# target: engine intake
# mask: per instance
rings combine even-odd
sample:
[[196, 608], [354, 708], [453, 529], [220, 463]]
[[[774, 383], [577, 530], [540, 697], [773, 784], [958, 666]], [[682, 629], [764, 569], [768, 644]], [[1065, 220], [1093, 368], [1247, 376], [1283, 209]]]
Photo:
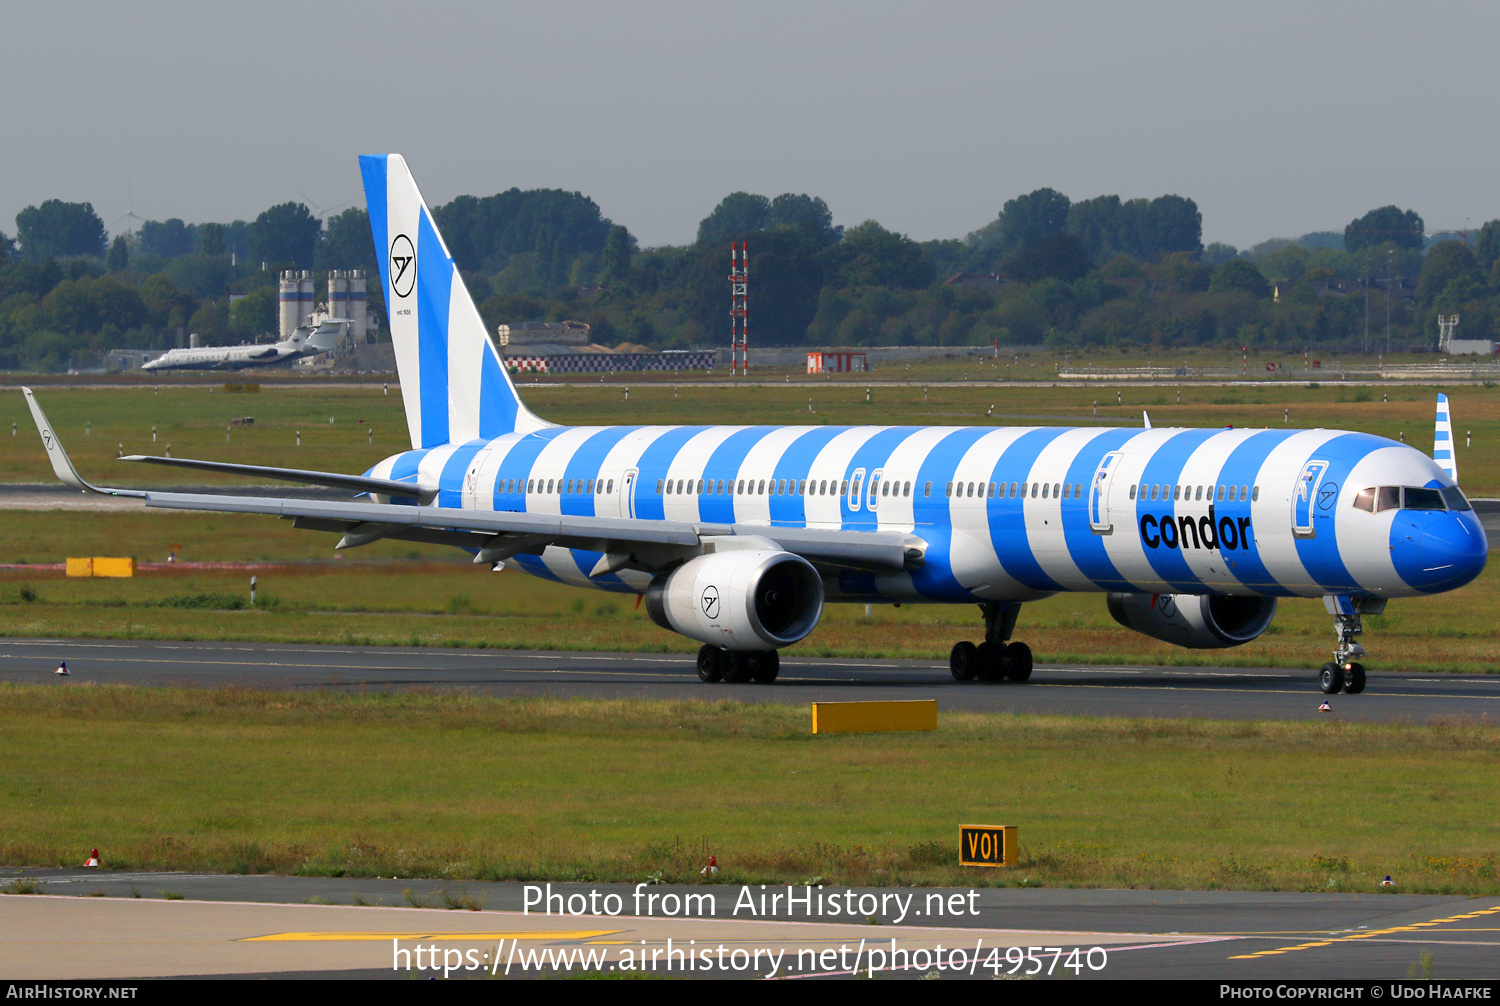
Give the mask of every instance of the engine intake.
[[693, 559], [669, 573], [657, 576], [647, 588], [644, 601], [649, 615], [658, 625], [699, 641], [738, 651], [760, 651], [783, 647], [801, 640], [817, 626], [825, 600], [822, 579], [809, 561], [788, 552], [767, 550], [713, 552]]
[[1109, 593], [1106, 602], [1111, 615], [1121, 625], [1154, 638], [1187, 648], [1226, 648], [1244, 644], [1263, 634], [1272, 622], [1276, 609], [1276, 599], [1272, 597], [1244, 597], [1240, 596], [1132, 593]]

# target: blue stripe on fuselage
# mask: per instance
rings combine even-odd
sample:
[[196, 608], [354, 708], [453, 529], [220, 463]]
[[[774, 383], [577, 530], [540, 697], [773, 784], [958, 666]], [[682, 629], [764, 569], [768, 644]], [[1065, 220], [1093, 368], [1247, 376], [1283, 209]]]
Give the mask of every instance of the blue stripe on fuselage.
[[[1026, 530], [1025, 511], [1026, 500], [990, 498], [986, 500], [986, 515], [993, 549], [1003, 570], [1015, 580], [1038, 590], [1054, 591], [1063, 590], [1062, 586], [1045, 573], [1036, 558]], [[1027, 431], [1015, 439], [1002, 453], [990, 475], [990, 481], [1027, 482], [1034, 474], [1033, 469], [1042, 451], [1068, 430], [1063, 429], [1041, 428]]]
[[[1171, 436], [1153, 451], [1140, 478], [1148, 487], [1160, 484], [1167, 488], [1167, 498], [1161, 500], [1141, 499], [1136, 500], [1136, 524], [1139, 529], [1141, 518], [1149, 514], [1162, 525], [1173, 522], [1171, 541], [1177, 541], [1176, 501], [1171, 498], [1171, 488], [1180, 484], [1183, 469], [1194, 452], [1202, 445], [1221, 431], [1215, 430], [1185, 430]], [[1174, 590], [1184, 592], [1198, 589], [1202, 586], [1177, 547], [1169, 547], [1165, 540], [1156, 547], [1145, 547], [1144, 552], [1154, 572]]]
[[[1088, 509], [1092, 481], [1100, 463], [1107, 454], [1120, 449], [1139, 432], [1131, 429], [1109, 429], [1092, 438], [1076, 455], [1066, 475], [1070, 483], [1084, 485], [1084, 494], [1065, 501], [1063, 522], [1064, 538], [1069, 555], [1082, 574], [1099, 587], [1117, 591], [1134, 591], [1138, 588], [1125, 579], [1108, 555], [1103, 535], [1092, 531]], [[1124, 527], [1126, 520], [1115, 514], [1112, 520], [1120, 532], [1133, 533]], [[1129, 491], [1115, 480], [1112, 486], [1116, 491]]]
[[[786, 447], [776, 464], [773, 474], [779, 480], [784, 478], [800, 485], [807, 479], [812, 465], [823, 449], [845, 429], [841, 427], [819, 427], [808, 430]], [[805, 493], [793, 493], [770, 498], [771, 523], [776, 526], [806, 526]]]
[[448, 407], [448, 338], [452, 267], [425, 207], [420, 212], [417, 255], [419, 382], [418, 392], [420, 405], [422, 446], [431, 447], [447, 443], [450, 437]]

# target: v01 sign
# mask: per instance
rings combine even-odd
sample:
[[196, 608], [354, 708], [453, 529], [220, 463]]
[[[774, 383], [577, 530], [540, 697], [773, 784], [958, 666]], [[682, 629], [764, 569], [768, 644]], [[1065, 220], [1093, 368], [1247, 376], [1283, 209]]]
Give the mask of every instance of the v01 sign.
[[1014, 867], [1018, 861], [1017, 826], [960, 825], [960, 838], [959, 864], [963, 866], [992, 867]]

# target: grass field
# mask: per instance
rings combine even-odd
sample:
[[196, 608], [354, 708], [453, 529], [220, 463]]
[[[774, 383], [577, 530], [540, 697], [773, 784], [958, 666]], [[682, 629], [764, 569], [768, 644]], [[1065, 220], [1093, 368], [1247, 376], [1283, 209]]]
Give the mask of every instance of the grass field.
[[[1271, 387], [1185, 387], [1180, 391], [1164, 387], [1086, 388], [925, 386], [920, 383], [874, 388], [867, 403], [864, 381], [730, 388], [629, 381], [617, 376], [598, 386], [565, 387], [555, 382], [521, 389], [532, 410], [554, 422], [595, 424], [764, 423], [943, 425], [1140, 425], [1143, 408], [1157, 426], [1325, 427], [1362, 430], [1406, 441], [1430, 452], [1436, 388], [1400, 385], [1383, 389], [1293, 384]], [[381, 385], [340, 388], [267, 386], [259, 395], [225, 395], [220, 384], [114, 388], [48, 388], [37, 395], [85, 477], [113, 484], [157, 485], [240, 480], [141, 465], [115, 464], [116, 453], [161, 454], [170, 442], [173, 456], [358, 472], [408, 446], [399, 388], [382, 395]], [[1449, 389], [1459, 444], [1460, 468], [1466, 490], [1474, 496], [1500, 495], [1500, 388], [1466, 387]], [[50, 482], [53, 478], [20, 393], [0, 395], [0, 482]], [[230, 418], [254, 416], [254, 427], [234, 427], [225, 439]], [[1464, 431], [1473, 431], [1473, 445], [1465, 447]], [[17, 436], [3, 435], [13, 422]]]
[[[463, 695], [366, 695], [152, 690], [66, 685], [1, 687], [0, 861], [14, 865], [70, 865], [97, 845], [107, 867], [497, 879], [694, 881], [707, 855], [718, 856], [724, 883], [963, 884], [1368, 891], [1388, 872], [1404, 891], [1495, 893], [1500, 797], [1494, 774], [1500, 727], [1468, 721], [1412, 725], [1159, 721], [942, 713], [940, 730], [923, 734], [810, 735], [807, 709], [734, 703], [492, 699]], [[954, 865], [958, 823], [1018, 824], [1022, 862], [1014, 871], [967, 870]]]

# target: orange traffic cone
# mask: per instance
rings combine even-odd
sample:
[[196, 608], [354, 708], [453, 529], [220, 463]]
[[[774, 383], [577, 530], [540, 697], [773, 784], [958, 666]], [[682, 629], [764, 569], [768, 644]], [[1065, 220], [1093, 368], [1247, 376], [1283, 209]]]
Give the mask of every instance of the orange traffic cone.
[[70, 671], [67, 669], [66, 662], [62, 661], [54, 673], [58, 675], [66, 676], [70, 675]]
[[83, 865], [87, 868], [96, 868], [100, 867], [99, 849], [93, 848], [86, 861]]

